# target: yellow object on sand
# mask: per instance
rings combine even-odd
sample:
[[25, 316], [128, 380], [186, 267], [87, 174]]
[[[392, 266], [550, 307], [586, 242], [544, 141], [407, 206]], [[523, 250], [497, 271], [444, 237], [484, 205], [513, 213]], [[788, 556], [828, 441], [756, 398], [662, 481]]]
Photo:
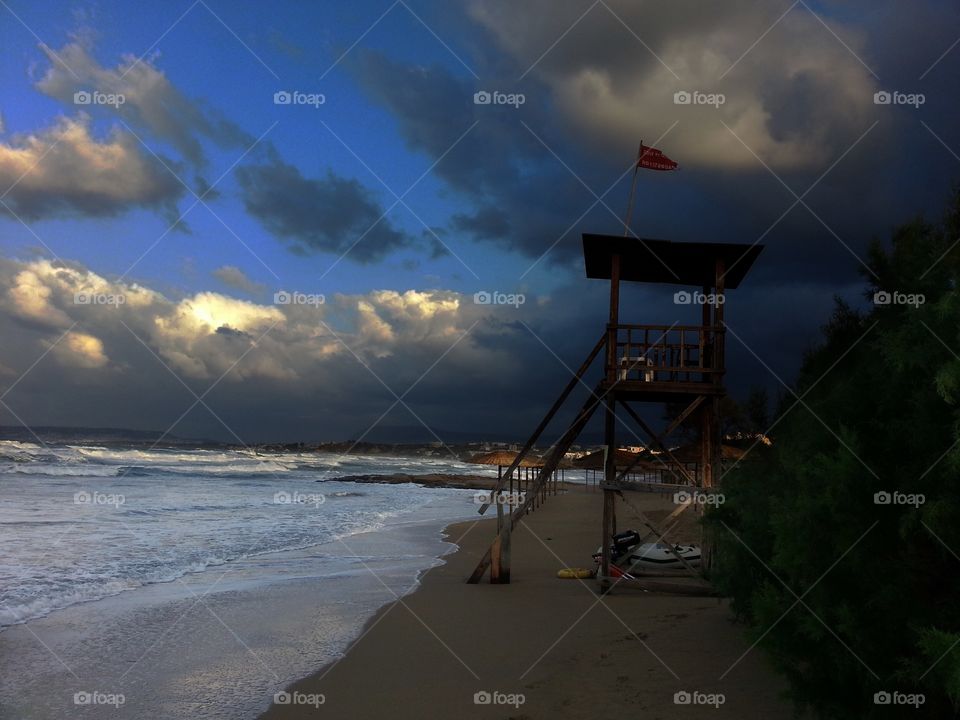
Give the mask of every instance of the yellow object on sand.
[[593, 577], [594, 573], [592, 570], [584, 568], [563, 568], [557, 572], [557, 577], [565, 579], [583, 579]]

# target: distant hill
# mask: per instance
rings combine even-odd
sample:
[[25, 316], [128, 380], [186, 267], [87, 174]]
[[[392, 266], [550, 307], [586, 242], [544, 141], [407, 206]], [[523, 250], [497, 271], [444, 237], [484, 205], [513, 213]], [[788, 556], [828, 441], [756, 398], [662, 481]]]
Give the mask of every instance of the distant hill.
[[166, 446], [222, 446], [223, 443], [197, 438], [185, 438], [155, 430], [137, 430], [114, 428], [66, 427], [58, 426], [33, 426], [29, 428], [22, 426], [0, 426], [0, 440], [9, 440], [35, 443], [39, 437], [44, 443], [59, 444], [69, 443], [82, 444], [94, 443], [106, 445], [117, 444], [129, 445], [154, 444], [162, 437], [160, 444]]

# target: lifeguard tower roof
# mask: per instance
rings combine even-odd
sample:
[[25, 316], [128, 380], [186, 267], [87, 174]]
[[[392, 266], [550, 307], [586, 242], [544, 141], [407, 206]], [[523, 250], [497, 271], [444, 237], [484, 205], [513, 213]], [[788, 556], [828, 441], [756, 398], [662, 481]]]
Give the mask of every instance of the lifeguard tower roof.
[[611, 260], [614, 255], [620, 255], [620, 279], [626, 281], [675, 284], [702, 287], [713, 287], [717, 276], [717, 260], [723, 261], [725, 289], [734, 289], [739, 285], [763, 249], [762, 245], [730, 243], [682, 242], [585, 233], [582, 237], [586, 272], [586, 277], [593, 279], [611, 279]]

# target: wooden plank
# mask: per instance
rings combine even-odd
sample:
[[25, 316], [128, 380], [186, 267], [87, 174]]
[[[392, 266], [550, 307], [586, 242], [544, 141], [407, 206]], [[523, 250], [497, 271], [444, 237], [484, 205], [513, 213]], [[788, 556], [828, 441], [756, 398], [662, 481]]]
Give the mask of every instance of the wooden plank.
[[[610, 484], [616, 481], [615, 399], [608, 395], [606, 399], [605, 408], [604, 438], [605, 451], [602, 524], [601, 564], [600, 573], [603, 577], [608, 578], [610, 574], [611, 556], [611, 541], [615, 531], [614, 511], [615, 499], [613, 493], [609, 488]], [[610, 588], [609, 583], [601, 583], [601, 592], [607, 592]]]
[[689, 573], [686, 569], [680, 568], [651, 568], [634, 566], [627, 571], [633, 576], [646, 577], [690, 577]]
[[[716, 597], [720, 594], [711, 586], [700, 583], [684, 583], [642, 578], [631, 579], [619, 578], [607, 578], [608, 583], [612, 581], [614, 586], [621, 587], [634, 588], [656, 593], [698, 596]], [[605, 580], [598, 575], [598, 582]]]
[[503, 539], [501, 534], [498, 534], [493, 543], [490, 550], [491, 554], [490, 564], [491, 582], [495, 584], [500, 583], [501, 577], [502, 547]]

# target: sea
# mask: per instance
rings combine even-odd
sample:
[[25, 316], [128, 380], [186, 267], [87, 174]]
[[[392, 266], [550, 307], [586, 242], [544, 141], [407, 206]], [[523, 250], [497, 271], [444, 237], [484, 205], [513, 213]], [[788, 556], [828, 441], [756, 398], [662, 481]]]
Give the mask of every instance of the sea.
[[344, 482], [334, 479], [346, 475], [404, 473], [496, 474], [496, 467], [469, 464], [448, 457], [395, 457], [199, 448], [69, 444], [54, 445], [0, 440], [0, 718], [255, 718], [292, 682], [339, 658], [379, 608], [416, 589], [419, 577], [456, 546], [442, 540], [442, 528], [453, 521], [477, 519], [474, 491], [419, 486]]

